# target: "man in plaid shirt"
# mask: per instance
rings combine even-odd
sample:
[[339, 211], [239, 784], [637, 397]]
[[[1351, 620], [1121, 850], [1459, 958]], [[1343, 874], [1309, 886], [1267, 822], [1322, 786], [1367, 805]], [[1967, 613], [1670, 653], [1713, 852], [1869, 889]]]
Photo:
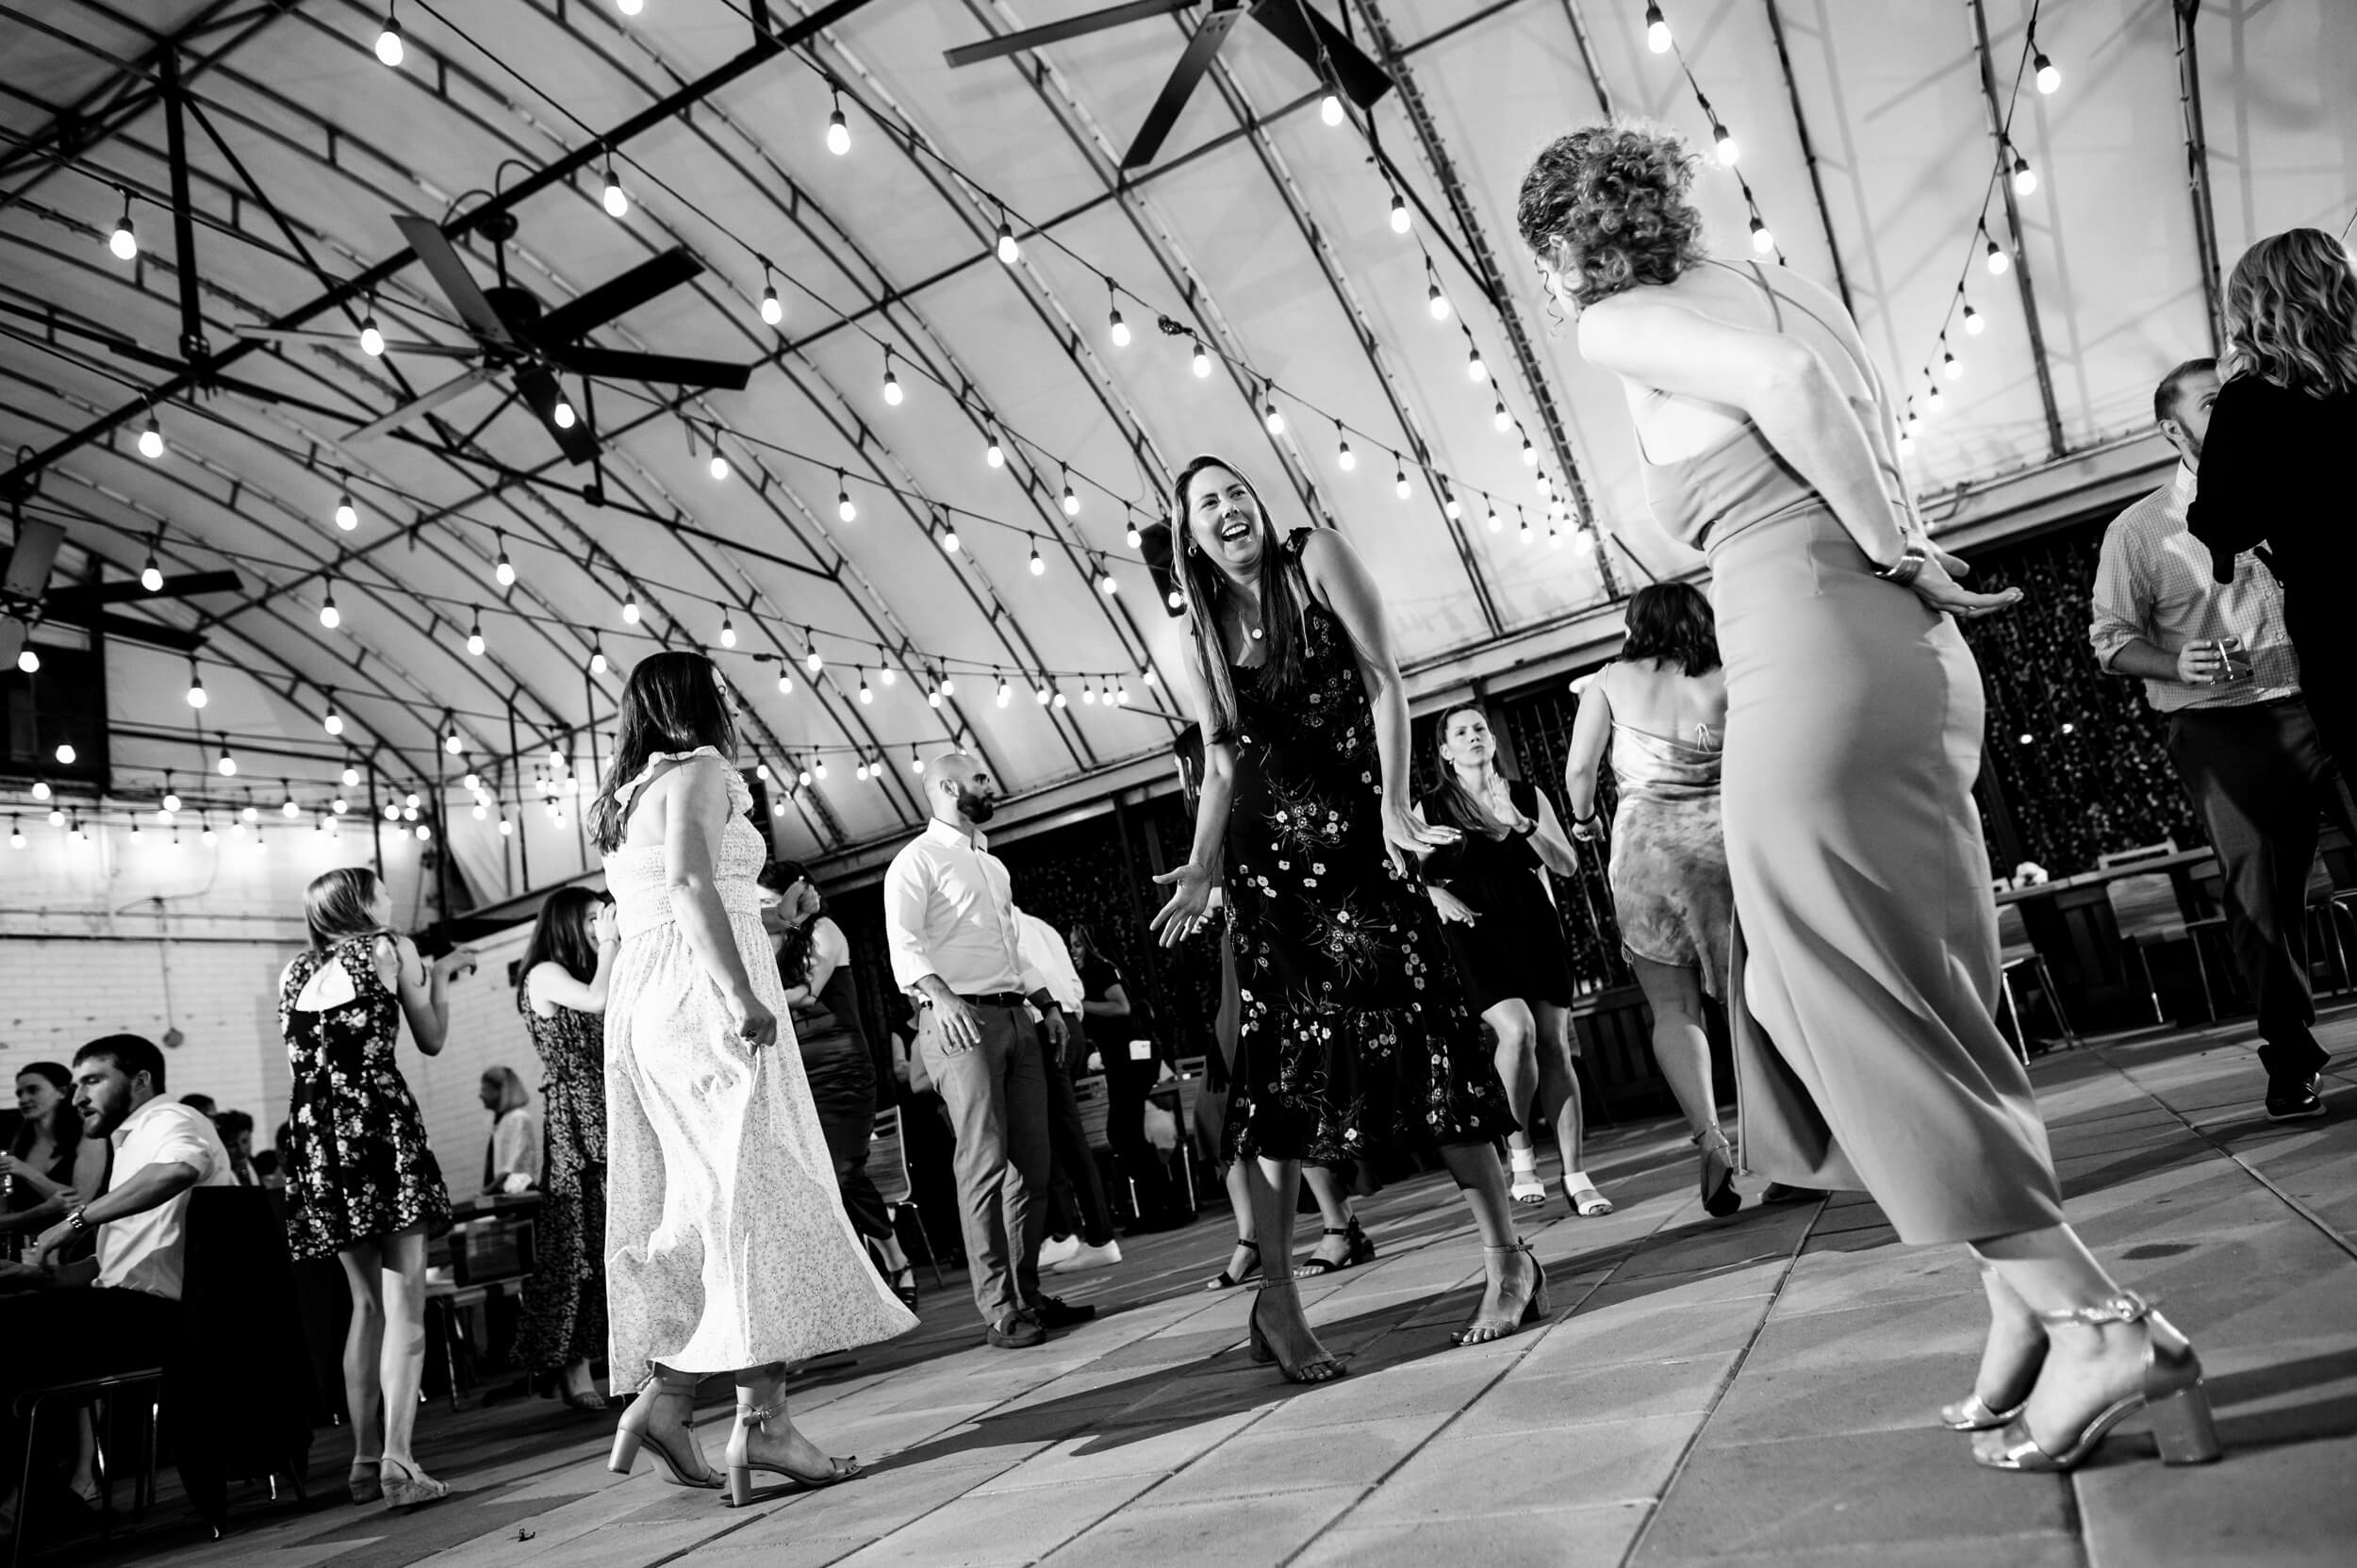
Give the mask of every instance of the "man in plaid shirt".
[[2103, 668], [2143, 679], [2151, 706], [2167, 716], [2168, 754], [2204, 821], [2222, 869], [2225, 914], [2231, 945], [2257, 1004], [2261, 1061], [2269, 1074], [2266, 1114], [2278, 1122], [2325, 1114], [2316, 1092], [2328, 1054], [2315, 1040], [2305, 922], [2306, 895], [2324, 814], [2357, 840], [2357, 802], [2322, 747], [2300, 690], [2298, 662], [2283, 624], [2281, 589], [2259, 550], [2241, 554], [2231, 585], [2213, 582], [2208, 550], [2187, 533], [2186, 511], [2195, 495], [2201, 445], [2219, 382], [2215, 360], [2201, 357], [2177, 366], [2155, 389], [2155, 418], [2182, 459], [2170, 483], [2130, 506], [2107, 528], [2092, 594], [2091, 643]]

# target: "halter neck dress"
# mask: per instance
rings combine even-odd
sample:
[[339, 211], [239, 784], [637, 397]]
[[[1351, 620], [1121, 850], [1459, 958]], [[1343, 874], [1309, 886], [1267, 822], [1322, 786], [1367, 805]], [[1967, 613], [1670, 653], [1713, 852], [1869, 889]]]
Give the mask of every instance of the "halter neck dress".
[[[1883, 579], [1822, 499], [1750, 422], [1695, 457], [1641, 465], [1648, 497], [1664, 531], [1706, 552], [1728, 694], [1722, 784], [1724, 839], [1736, 915], [1731, 980], [1743, 1160], [1751, 1168], [1795, 1186], [1866, 1188], [1907, 1243], [1980, 1240], [2053, 1225], [2063, 1217], [2047, 1136], [2025, 1072], [1993, 1020], [2000, 971], [1987, 854], [1970, 789], [1980, 766], [1985, 701], [1979, 670], [1954, 622]], [[1811, 312], [1750, 269], [1782, 329], [1787, 311]], [[1904, 480], [1882, 454], [1894, 507], [1905, 509]], [[1880, 407], [1854, 397], [1879, 451]]]
[[[758, 998], [779, 1019], [776, 1044], [749, 1050], [733, 1029], [719, 989], [690, 947], [671, 904], [661, 844], [618, 848], [603, 857], [621, 942], [609, 989], [604, 1033], [609, 1168], [606, 1256], [611, 1374], [618, 1386], [648, 1376], [654, 1362], [678, 1372], [711, 1373], [791, 1362], [894, 1338], [916, 1323], [877, 1276], [841, 1208], [834, 1170], [802, 1070], [774, 956], [761, 923], [756, 876], [766, 856], [764, 836], [748, 820], [750, 794], [733, 767], [725, 771], [731, 810], [716, 856], [715, 883], [737, 952]], [[623, 807], [670, 766], [720, 754], [707, 747], [655, 757], [616, 794]]]

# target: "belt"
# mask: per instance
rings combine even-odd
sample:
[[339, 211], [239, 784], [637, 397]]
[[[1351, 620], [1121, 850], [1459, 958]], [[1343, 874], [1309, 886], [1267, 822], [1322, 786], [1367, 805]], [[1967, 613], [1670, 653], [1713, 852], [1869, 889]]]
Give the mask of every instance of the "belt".
[[1029, 999], [1019, 992], [996, 992], [983, 994], [959, 994], [960, 999], [973, 1005], [1000, 1007], [1010, 1009], [1021, 1009], [1029, 1004]]

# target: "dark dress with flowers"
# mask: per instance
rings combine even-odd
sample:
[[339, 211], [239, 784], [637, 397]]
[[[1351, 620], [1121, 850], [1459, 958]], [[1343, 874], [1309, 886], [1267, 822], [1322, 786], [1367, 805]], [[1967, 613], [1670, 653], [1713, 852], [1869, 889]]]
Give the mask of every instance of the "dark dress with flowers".
[[[1238, 759], [1226, 848], [1226, 883], [1234, 913], [1241, 1021], [1227, 1126], [1228, 1153], [1338, 1165], [1394, 1148], [1488, 1141], [1515, 1128], [1480, 1025], [1468, 1010], [1432, 909], [1414, 883], [1393, 867], [1383, 841], [1374, 718], [1343, 625], [1309, 594], [1298, 679], [1285, 690], [1262, 668], [1233, 668], [1239, 719], [1229, 741]], [[1289, 569], [1296, 572], [1307, 529], [1285, 541]]]
[[[380, 978], [371, 953], [378, 934], [353, 937], [325, 951], [308, 949], [290, 965], [282, 986], [280, 1019], [292, 1074], [287, 1197], [290, 1250], [297, 1259], [327, 1257], [367, 1240], [422, 1225], [431, 1232], [448, 1227], [451, 1202], [419, 1111], [394, 1059], [400, 1020], [398, 999]], [[352, 999], [326, 1008], [304, 1012], [294, 1005], [312, 977], [328, 962], [341, 963], [354, 989]]]
[[606, 1126], [602, 1015], [556, 1005], [545, 1018], [526, 1004], [522, 1015], [547, 1076], [541, 1087], [545, 1116], [544, 1166], [538, 1181], [543, 1199], [536, 1226], [535, 1272], [524, 1283], [515, 1355], [526, 1368], [548, 1372], [603, 1355], [607, 1341], [605, 1273]]

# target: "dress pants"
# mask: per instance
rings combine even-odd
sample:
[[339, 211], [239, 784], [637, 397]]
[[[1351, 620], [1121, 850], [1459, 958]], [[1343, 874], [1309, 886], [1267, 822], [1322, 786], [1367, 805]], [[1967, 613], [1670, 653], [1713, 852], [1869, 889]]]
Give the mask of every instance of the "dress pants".
[[2325, 751], [2305, 701], [2295, 698], [2237, 707], [2181, 710], [2169, 718], [2167, 746], [2172, 761], [2207, 826], [2223, 875], [2223, 901], [2230, 944], [2256, 1004], [2261, 1060], [2270, 1077], [2303, 1081], [2323, 1067], [2330, 1056], [2315, 1040], [2305, 913], [2307, 890], [2316, 854], [2320, 816], [2329, 815], [2357, 841], [2357, 803]]
[[1046, 1069], [1051, 1158], [1052, 1198], [1047, 1230], [1051, 1233], [1069, 1234], [1076, 1230], [1085, 1246], [1104, 1246], [1115, 1238], [1112, 1217], [1100, 1173], [1080, 1113], [1070, 1066], [1071, 1053], [1051, 1051]]
[[1179, 1182], [1171, 1166], [1145, 1134], [1142, 1121], [1148, 1091], [1153, 1087], [1162, 1063], [1159, 1056], [1146, 1061], [1130, 1061], [1127, 1037], [1100, 1046], [1109, 1095], [1108, 1140], [1121, 1172], [1134, 1190], [1138, 1221], [1147, 1225], [1173, 1219], [1184, 1213]]
[[916, 1043], [926, 1071], [946, 1104], [955, 1140], [953, 1160], [960, 1220], [976, 1307], [986, 1324], [995, 1328], [1039, 1297], [1037, 1255], [1047, 1217], [1045, 1200], [1050, 1164], [1046, 1057], [1040, 1031], [1025, 1009], [973, 1003], [980, 1026], [980, 1043], [956, 1054], [945, 1049], [935, 1009], [919, 1009]]

